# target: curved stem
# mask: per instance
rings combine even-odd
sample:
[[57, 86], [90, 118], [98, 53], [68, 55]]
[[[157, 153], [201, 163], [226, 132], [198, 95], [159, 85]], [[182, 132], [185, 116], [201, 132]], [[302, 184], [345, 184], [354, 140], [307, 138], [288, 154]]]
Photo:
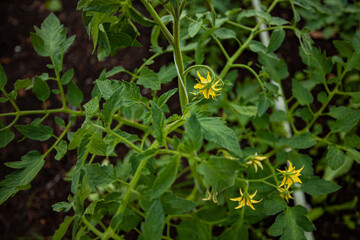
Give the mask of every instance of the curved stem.
[[254, 75], [260, 85], [262, 89], [262, 91], [266, 91], [266, 89], [265, 89], [263, 84], [257, 73], [250, 67], [246, 65], [242, 64], [235, 64], [231, 65], [231, 67], [235, 67], [247, 69], [249, 71]]

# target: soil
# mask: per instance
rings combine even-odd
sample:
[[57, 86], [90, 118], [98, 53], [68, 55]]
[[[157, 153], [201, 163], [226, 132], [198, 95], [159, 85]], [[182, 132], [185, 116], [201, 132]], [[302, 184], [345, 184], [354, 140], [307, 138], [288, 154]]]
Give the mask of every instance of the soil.
[[[63, 220], [66, 214], [52, 211], [51, 205], [61, 201], [65, 201], [70, 193], [70, 183], [63, 180], [66, 173], [76, 162], [75, 154], [70, 152], [60, 161], [55, 161], [53, 155], [48, 156], [44, 167], [33, 181], [31, 189], [20, 192], [0, 206], [0, 239], [10, 240], [15, 239], [50, 239], [53, 234]], [[46, 72], [51, 72], [46, 67], [50, 60], [38, 56], [32, 47], [29, 33], [34, 30], [33, 25], [40, 26], [41, 22], [51, 13], [46, 9], [43, 1], [1, 0], [0, 5], [0, 62], [3, 66], [8, 78], [8, 88], [18, 79], [23, 79]], [[90, 96], [93, 82], [104, 68], [110, 69], [115, 66], [122, 66], [129, 70], [133, 70], [142, 63], [142, 59], [150, 56], [148, 37], [150, 33], [150, 28], [139, 28], [142, 36], [138, 40], [145, 47], [141, 48], [132, 47], [121, 50], [117, 55], [102, 62], [97, 61], [96, 55], [92, 55], [93, 46], [85, 30], [81, 17], [81, 12], [75, 10], [77, 1], [69, 0], [62, 0], [63, 8], [56, 15], [68, 30], [68, 36], [76, 35], [76, 40], [65, 56], [64, 63], [64, 70], [74, 68], [77, 84], [84, 92], [84, 96]], [[353, 221], [360, 221], [354, 210], [344, 210], [332, 213], [327, 213], [314, 222], [318, 229], [314, 233], [316, 239], [342, 239], [355, 240], [360, 233], [360, 228], [358, 224], [356, 229], [349, 229], [342, 216], [350, 215]], [[2, 163], [7, 162], [18, 161], [30, 148], [41, 152], [46, 151], [50, 143], [39, 143], [28, 139], [20, 143], [15, 142], [22, 137], [16, 134], [15, 140], [6, 149], [0, 149], [0, 181], [12, 171]], [[357, 177], [360, 167], [355, 165], [346, 179], [339, 181], [343, 188], [326, 201], [324, 205], [333, 205], [345, 203], [353, 200], [354, 196], [360, 196], [360, 182]], [[34, 102], [32, 93], [20, 92], [17, 101], [22, 109], [36, 109], [41, 107], [40, 103]], [[297, 52], [292, 50], [299, 43], [290, 36], [282, 50], [282, 55]], [[298, 57], [284, 58], [291, 63], [289, 70], [292, 74], [302, 67]], [[1, 113], [12, 111], [11, 105], [1, 104]], [[49, 107], [57, 107], [58, 101], [51, 98], [48, 102]], [[171, 60], [171, 56], [166, 55], [159, 61], [166, 64]], [[115, 78], [128, 80], [130, 76], [119, 74]], [[33, 119], [25, 117], [20, 120], [27, 123]], [[172, 110], [177, 111], [180, 106], [172, 106]], [[328, 48], [326, 41], [320, 44]], [[359, 205], [355, 210], [359, 211]]]

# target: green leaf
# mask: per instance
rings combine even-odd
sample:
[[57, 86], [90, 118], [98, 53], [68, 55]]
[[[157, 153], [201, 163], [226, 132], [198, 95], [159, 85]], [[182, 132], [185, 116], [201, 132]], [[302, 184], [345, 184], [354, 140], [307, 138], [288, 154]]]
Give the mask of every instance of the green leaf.
[[239, 142], [235, 133], [231, 128], [227, 127], [224, 121], [220, 120], [220, 118], [206, 117], [204, 118], [200, 118], [198, 119], [199, 121], [204, 134], [205, 139], [206, 139], [211, 142], [218, 144], [218, 145], [227, 149], [235, 154], [239, 155], [240, 156], [241, 155], [241, 151], [240, 147]]
[[179, 215], [187, 212], [193, 209], [197, 206], [197, 203], [192, 201], [187, 200], [179, 197], [169, 191], [167, 191], [160, 197], [163, 208], [164, 209], [164, 213], [170, 215]]
[[61, 127], [65, 127], [65, 121], [64, 120], [60, 118], [55, 116], [55, 122], [57, 125], [57, 126]]
[[303, 180], [301, 187], [307, 194], [314, 196], [316, 196], [324, 194], [329, 194], [335, 192], [341, 188], [340, 186], [332, 182], [321, 179], [317, 176], [313, 176], [313, 177]]
[[72, 79], [74, 75], [74, 69], [72, 69], [74, 68], [70, 69], [63, 74], [61, 78], [61, 83], [64, 85], [68, 84]]
[[24, 89], [30, 86], [31, 85], [31, 81], [28, 77], [27, 79], [21, 80], [20, 79], [16, 81], [14, 85], [16, 91], [17, 90]]
[[44, 164], [44, 160], [43, 155], [36, 151], [31, 151], [24, 155], [21, 159], [21, 161], [13, 162], [9, 162], [5, 163], [6, 166], [17, 169], [13, 172], [6, 176], [5, 180], [0, 182], [0, 206], [4, 202], [10, 197], [17, 193], [21, 187], [29, 185], [30, 183], [41, 169]]
[[248, 240], [249, 238], [248, 228], [240, 221], [239, 221], [234, 225], [232, 226], [220, 236], [220, 240], [236, 239], [237, 240]]
[[151, 108], [152, 122], [152, 126], [154, 130], [153, 136], [155, 137], [155, 138], [159, 143], [161, 145], [163, 144], [164, 136], [165, 116], [163, 112], [160, 108], [155, 102], [151, 101]]
[[123, 93], [121, 96], [123, 100], [123, 103], [124, 107], [131, 107], [132, 105], [141, 103], [142, 97], [141, 92], [140, 94], [140, 89], [137, 85], [133, 83], [129, 83], [124, 81], [123, 83], [124, 89]]
[[271, 25], [281, 26], [289, 23], [289, 22], [283, 19], [284, 18], [276, 17], [271, 17], [271, 19], [269, 23]]
[[111, 80], [105, 79], [107, 80], [96, 80], [96, 84], [99, 89], [100, 92], [102, 97], [106, 100], [108, 100], [113, 94], [122, 84], [120, 81], [116, 80]]
[[265, 200], [264, 203], [264, 213], [267, 215], [274, 215], [284, 210], [285, 209], [287, 204], [286, 203], [284, 199], [280, 197], [277, 190], [275, 191], [269, 195], [269, 199]]
[[84, 105], [84, 106], [86, 117], [90, 119], [98, 113], [99, 109], [99, 100], [97, 96], [96, 97], [92, 99]]
[[90, 138], [90, 142], [88, 146], [88, 149], [89, 153], [101, 156], [106, 156], [106, 152], [107, 146], [104, 142], [102, 138], [102, 133], [101, 131], [97, 131], [93, 133]]
[[102, 118], [106, 124], [107, 123], [110, 121], [111, 121], [113, 114], [118, 110], [119, 110], [122, 105], [122, 97], [121, 97], [124, 91], [123, 92], [124, 87], [122, 86], [117, 89], [106, 102], [103, 106]]
[[236, 39], [236, 33], [232, 30], [222, 27], [222, 28], [217, 29], [213, 32], [215, 36], [219, 38], [220, 39]]
[[261, 53], [259, 53], [258, 59], [260, 63], [264, 66], [265, 70], [269, 73], [271, 77], [274, 81], [279, 82], [284, 79], [288, 77], [289, 74], [287, 66], [284, 60], [285, 59], [276, 59], [265, 54]]
[[4, 130], [0, 130], [0, 148], [4, 148], [5, 147], [14, 139], [15, 135], [14, 133], [9, 130], [11, 129], [2, 129]]
[[52, 135], [53, 134], [53, 130], [51, 127], [43, 125], [33, 125], [30, 124], [26, 125], [16, 125], [15, 128], [26, 137], [32, 139], [32, 140], [45, 141], [49, 139]]
[[151, 240], [157, 240], [161, 239], [162, 233], [164, 226], [164, 222], [165, 218], [162, 206], [160, 200], [155, 200], [152, 204], [146, 215], [145, 220], [145, 221], [142, 225], [142, 232], [143, 232], [142, 236], [144, 239]]
[[179, 89], [175, 88], [173, 89], [172, 89], [168, 91], [160, 96], [157, 102], [160, 108], [161, 108], [166, 104], [170, 97], [174, 95], [177, 91]]
[[341, 55], [348, 58], [352, 56], [354, 52], [354, 50], [350, 42], [349, 41], [333, 40], [332, 42], [333, 44]]
[[193, 38], [199, 31], [200, 30], [203, 23], [203, 22], [201, 19], [200, 21], [192, 22], [189, 24], [188, 31], [188, 33], [191, 38]]
[[211, 156], [209, 160], [200, 164], [197, 168], [197, 172], [204, 176], [204, 180], [205, 184], [208, 188], [212, 187], [213, 192], [221, 192], [230, 187], [234, 185], [237, 172], [239, 168], [239, 162], [230, 159], [218, 157]]
[[305, 215], [307, 212], [306, 208], [299, 206], [293, 207], [287, 207], [284, 212], [278, 215], [276, 219], [274, 224], [270, 227], [268, 231], [269, 235], [274, 236], [278, 236], [282, 235], [280, 240], [307, 240], [303, 232], [310, 232], [316, 229], [314, 225], [307, 219]]
[[83, 100], [83, 95], [82, 91], [76, 86], [76, 84], [72, 81], [71, 80], [67, 86], [68, 99], [71, 105], [75, 106], [80, 108], [81, 107], [81, 103]]
[[65, 216], [65, 218], [63, 222], [61, 223], [59, 227], [55, 232], [53, 236], [52, 240], [59, 240], [63, 239], [63, 238], [67, 231], [74, 218], [74, 216], [68, 217], [70, 216]]
[[4, 89], [5, 86], [7, 82], [7, 78], [5, 73], [3, 69], [3, 67], [0, 63], [0, 89]]
[[35, 50], [40, 56], [46, 57], [50, 57], [54, 63], [56, 69], [59, 73], [62, 69], [62, 64], [63, 54], [72, 43], [76, 36], [71, 37], [67, 39], [66, 36], [66, 29], [60, 23], [59, 19], [52, 12], [44, 21], [41, 25], [41, 30], [35, 26], [36, 33], [30, 33], [31, 40]]
[[130, 19], [139, 24], [146, 27], [154, 27], [152, 26], [156, 25], [154, 21], [147, 18], [142, 14], [140, 13], [134, 8], [130, 5], [127, 9], [128, 17], [129, 15]]
[[33, 84], [33, 91], [36, 96], [39, 100], [44, 102], [45, 101], [50, 97], [50, 89], [47, 83], [37, 76], [35, 76]]
[[289, 146], [298, 149], [306, 149], [311, 147], [315, 145], [316, 145], [317, 141], [312, 137], [311, 132], [310, 134], [309, 132], [304, 134], [298, 135], [292, 138], [288, 143]]
[[270, 103], [270, 101], [267, 97], [265, 93], [261, 93], [259, 98], [259, 102], [257, 108], [257, 112], [259, 117], [261, 117], [266, 111], [269, 107]]
[[171, 63], [167, 66], [163, 65], [157, 75], [159, 79], [162, 84], [171, 82], [177, 75], [176, 67], [174, 63]]
[[124, 213], [122, 217], [121, 222], [115, 223], [118, 227], [113, 229], [116, 230], [120, 231], [122, 230], [128, 233], [129, 232], [138, 226], [139, 222], [143, 221], [142, 220], [142, 218], [135, 213], [129, 209], [127, 208]]
[[273, 52], [277, 50], [281, 45], [285, 37], [285, 31], [282, 29], [275, 29], [272, 33], [270, 38], [269, 45], [267, 47], [267, 52]]
[[63, 212], [68, 212], [72, 207], [73, 205], [71, 203], [67, 202], [59, 202], [57, 203], [52, 205], [52, 207], [53, 211], [60, 212], [65, 211]]
[[114, 169], [112, 165], [106, 166], [101, 166], [97, 163], [95, 164], [87, 164], [86, 167], [87, 179], [88, 183], [91, 188], [102, 186], [105, 186], [115, 182], [116, 178]]
[[153, 199], [157, 198], [162, 195], [165, 191], [169, 189], [174, 182], [175, 181], [178, 168], [179, 164], [180, 156], [178, 155], [173, 155], [167, 162], [159, 172], [157, 177], [154, 182], [151, 191], [152, 189], [151, 195], [151, 199]]
[[185, 146], [185, 150], [190, 152], [199, 151], [203, 144], [203, 134], [201, 130], [201, 126], [196, 116], [197, 115], [191, 114], [186, 123], [185, 128], [185, 132], [183, 138], [184, 144]]
[[334, 145], [329, 145], [328, 147], [328, 151], [326, 157], [328, 164], [332, 170], [334, 170], [342, 166], [345, 160], [345, 154], [338, 148]]
[[304, 87], [303, 87], [301, 83], [294, 79], [292, 79], [292, 92], [293, 96], [297, 99], [300, 104], [301, 105], [305, 105], [309, 104], [313, 102], [313, 97], [310, 91]]
[[57, 146], [56, 145], [55, 149], [57, 152], [55, 156], [56, 161], [57, 160], [61, 160], [63, 158], [67, 151], [67, 142], [63, 140], [61, 140]]
[[178, 225], [176, 227], [178, 235], [177, 238], [179, 240], [200, 240], [198, 239], [205, 240], [209, 240], [211, 239], [209, 231], [209, 226], [206, 224], [195, 218], [196, 219], [192, 219], [192, 221], [188, 220], [184, 220]]
[[144, 86], [145, 88], [149, 88], [155, 91], [156, 90], [160, 90], [161, 88], [161, 83], [159, 79], [159, 78], [155, 72], [151, 70], [146, 67], [144, 67], [141, 71], [139, 77], [137, 81], [137, 84]]
[[252, 117], [257, 115], [257, 106], [241, 106], [234, 103], [231, 103], [231, 107], [237, 112], [242, 115]]
[[85, 6], [84, 11], [91, 11], [107, 13], [114, 13], [122, 4], [122, 0], [93, 0]]
[[334, 132], [346, 132], [350, 130], [355, 127], [358, 123], [360, 119], [360, 110], [354, 110], [344, 106], [339, 106], [341, 107], [331, 107], [329, 113], [330, 116], [336, 118], [334, 119], [338, 119], [334, 122], [329, 123], [329, 125], [330, 129]]

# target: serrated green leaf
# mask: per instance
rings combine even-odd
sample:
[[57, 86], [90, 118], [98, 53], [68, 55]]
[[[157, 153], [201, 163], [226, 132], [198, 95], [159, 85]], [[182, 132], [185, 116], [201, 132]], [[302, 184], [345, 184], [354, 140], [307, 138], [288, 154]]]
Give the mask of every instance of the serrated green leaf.
[[88, 149], [89, 153], [101, 156], [106, 156], [106, 152], [107, 146], [104, 142], [102, 138], [102, 132], [98, 131], [95, 131], [90, 138], [90, 142], [88, 146]]
[[74, 68], [70, 69], [63, 74], [61, 78], [61, 83], [64, 85], [68, 84], [72, 79], [74, 75], [74, 69], [72, 69]]
[[53, 211], [60, 212], [65, 211], [63, 212], [67, 212], [72, 208], [72, 204], [68, 202], [59, 202], [57, 203], [52, 205], [52, 207]]
[[15, 82], [14, 86], [15, 90], [18, 90], [26, 88], [30, 86], [32, 82], [31, 81], [28, 77], [27, 79], [23, 79], [23, 80], [20, 79]]
[[73, 81], [70, 81], [67, 86], [68, 99], [71, 105], [75, 106], [80, 108], [81, 107], [81, 103], [83, 100], [83, 94], [82, 92], [76, 85]]
[[313, 177], [303, 180], [301, 187], [307, 194], [314, 196], [316, 196], [324, 194], [329, 194], [335, 192], [341, 188], [340, 186], [334, 183], [321, 179], [317, 176], [313, 176]]
[[284, 79], [288, 77], [289, 74], [287, 66], [284, 60], [285, 59], [274, 59], [274, 58], [262, 53], [259, 53], [258, 59], [260, 63], [264, 66], [266, 71], [270, 74], [271, 77], [274, 81], [279, 82]]
[[160, 198], [163, 208], [165, 214], [172, 215], [179, 215], [187, 212], [193, 209], [197, 206], [197, 203], [192, 201], [187, 200], [179, 197], [169, 191], [166, 191]]
[[87, 180], [90, 187], [92, 188], [101, 186], [105, 186], [109, 184], [114, 183], [116, 180], [115, 172], [113, 167], [112, 165], [106, 166], [101, 166], [97, 163], [95, 164], [90, 164], [86, 165]]
[[151, 198], [152, 199], [158, 198], [160, 196], [167, 190], [169, 189], [174, 182], [175, 181], [178, 168], [179, 164], [180, 156], [178, 155], [173, 155], [167, 162], [159, 172], [157, 177], [154, 182], [152, 187]]
[[218, 157], [211, 156], [209, 161], [204, 162], [197, 167], [197, 172], [204, 176], [204, 181], [207, 188], [212, 188], [213, 192], [221, 192], [230, 187], [234, 185], [237, 172], [239, 168], [239, 162], [230, 159]]
[[7, 82], [7, 78], [5, 73], [3, 69], [3, 67], [0, 63], [0, 89], [4, 89], [5, 86]]
[[280, 197], [277, 190], [276, 191], [270, 194], [268, 199], [264, 201], [264, 213], [267, 215], [274, 215], [284, 210], [285, 209], [287, 204], [286, 203], [284, 199]]
[[15, 135], [14, 133], [9, 130], [11, 129], [2, 129], [4, 130], [0, 130], [0, 148], [4, 148], [5, 147], [14, 139]]
[[39, 100], [44, 102], [45, 101], [50, 97], [50, 89], [47, 83], [37, 76], [35, 76], [33, 84], [33, 91], [36, 96]]
[[161, 108], [166, 104], [170, 97], [174, 95], [177, 91], [179, 89], [175, 88], [173, 89], [172, 89], [165, 93], [160, 96], [157, 102], [160, 108]]
[[21, 187], [29, 184], [41, 169], [44, 164], [44, 160], [43, 155], [36, 151], [31, 151], [24, 155], [21, 159], [21, 161], [13, 162], [9, 162], [5, 163], [6, 166], [17, 169], [13, 172], [6, 176], [4, 180], [0, 182], [0, 206], [4, 202], [9, 198], [18, 192]]
[[257, 112], [259, 117], [261, 117], [266, 111], [269, 107], [270, 103], [270, 101], [265, 94], [266, 93], [261, 93], [259, 98], [259, 102], [257, 108]]
[[231, 103], [231, 107], [237, 112], [242, 115], [252, 117], [257, 115], [257, 106], [241, 106], [237, 104], [233, 103]]
[[163, 143], [164, 135], [165, 117], [165, 116], [163, 112], [160, 108], [155, 102], [151, 101], [151, 110], [152, 122], [152, 126], [154, 130], [154, 132], [153, 134], [155, 138], [159, 143], [161, 146]]
[[128, 17], [129, 15], [130, 19], [137, 23], [138, 23], [143, 26], [148, 27], [152, 27], [156, 24], [155, 23], [154, 21], [147, 18], [142, 14], [140, 13], [134, 8], [130, 5], [127, 9]]
[[49, 57], [51, 58], [58, 72], [62, 71], [62, 64], [63, 54], [72, 43], [75, 37], [66, 38], [66, 29], [60, 23], [59, 19], [55, 16], [52, 12], [44, 21], [41, 25], [41, 30], [35, 26], [36, 33], [30, 33], [31, 40], [35, 50], [40, 56]]
[[26, 125], [16, 125], [15, 128], [26, 137], [32, 139], [32, 140], [45, 141], [49, 139], [52, 135], [53, 134], [53, 130], [51, 127], [43, 125], [33, 125], [30, 124]]
[[167, 66], [163, 65], [158, 73], [158, 75], [159, 79], [162, 84], [171, 82], [177, 75], [176, 67], [174, 63], [171, 63]]
[[155, 200], [148, 211], [145, 218], [145, 222], [142, 225], [142, 230], [144, 239], [151, 240], [156, 240], [161, 239], [162, 233], [164, 226], [164, 220], [165, 218], [162, 206], [160, 200]]
[[354, 52], [354, 50], [350, 42], [347, 41], [335, 40], [331, 42], [333, 43], [333, 44], [341, 55], [348, 58], [351, 57]]
[[200, 21], [192, 22], [189, 24], [188, 31], [188, 33], [191, 38], [193, 38], [199, 31], [200, 30], [203, 23], [203, 22], [201, 19]]
[[92, 99], [84, 105], [84, 106], [86, 117], [90, 119], [98, 113], [99, 109], [99, 100], [97, 96], [96, 97]]
[[213, 33], [214, 35], [220, 39], [236, 39], [236, 33], [232, 30], [222, 27], [223, 28], [216, 29]]
[[67, 231], [74, 218], [74, 216], [70, 217], [69, 216], [65, 216], [65, 218], [63, 222], [61, 223], [59, 227], [55, 232], [53, 236], [52, 240], [59, 240], [63, 239], [63, 238]]
[[309, 104], [313, 102], [313, 97], [310, 91], [301, 85], [301, 83], [294, 79], [292, 79], [292, 92], [293, 96], [297, 99], [301, 106], [302, 104], [303, 106]]
[[271, 25], [281, 26], [289, 23], [289, 22], [279, 17], [271, 17], [270, 24]]
[[281, 236], [280, 240], [307, 240], [304, 234], [305, 230], [307, 233], [316, 229], [314, 225], [304, 216], [308, 212], [304, 207], [300, 206], [296, 206], [294, 207], [287, 207], [284, 212], [278, 215], [276, 219], [274, 224], [270, 227], [268, 231], [269, 235], [274, 236]]
[[249, 238], [248, 228], [240, 221], [239, 220], [236, 224], [231, 227], [220, 236], [220, 240], [236, 239], [237, 240], [248, 240]]
[[57, 146], [56, 145], [55, 149], [57, 152], [55, 156], [56, 161], [57, 160], [61, 160], [63, 158], [67, 151], [67, 142], [63, 140], [61, 140]]
[[201, 130], [201, 126], [196, 116], [197, 115], [191, 114], [187, 121], [185, 125], [185, 132], [183, 137], [183, 141], [185, 146], [185, 150], [192, 152], [195, 151], [199, 151], [203, 144], [203, 134]]
[[116, 90], [106, 102], [107, 103], [103, 104], [102, 118], [103, 119], [105, 123], [107, 123], [111, 120], [114, 113], [118, 110], [119, 110], [122, 105], [122, 98], [121, 98], [123, 91], [124, 87], [122, 86]]
[[241, 151], [240, 147], [239, 142], [235, 133], [231, 128], [227, 127], [224, 121], [220, 120], [220, 118], [206, 117], [204, 118], [200, 118], [198, 119], [199, 121], [204, 134], [205, 139], [207, 139], [207, 140], [215, 143], [222, 147], [223, 147], [237, 155], [241, 155]]
[[328, 147], [328, 151], [326, 157], [326, 159], [330, 168], [334, 170], [338, 168], [344, 163], [345, 159], [345, 154], [338, 148], [334, 145], [329, 145]]
[[288, 156], [288, 159], [292, 162], [295, 169], [298, 169], [303, 168], [301, 172], [301, 178], [305, 177], [309, 177], [314, 175], [313, 172], [314, 170], [312, 166], [313, 165], [313, 161], [311, 157], [308, 155], [299, 153], [296, 151], [291, 151]]
[[272, 33], [270, 38], [269, 45], [267, 47], [267, 52], [273, 52], [277, 50], [281, 45], [285, 37], [285, 31], [282, 29], [275, 29]]
[[137, 81], [137, 84], [144, 86], [145, 88], [149, 88], [155, 91], [156, 90], [160, 90], [161, 88], [161, 83], [159, 79], [159, 78], [155, 72], [151, 70], [146, 67], [144, 67], [141, 71], [139, 77]]
[[304, 149], [309, 148], [315, 145], [316, 145], [317, 141], [312, 137], [311, 133], [306, 133], [304, 134], [298, 135], [292, 138], [288, 143], [289, 146], [298, 149]]
[[123, 83], [117, 80], [111, 80], [105, 79], [107, 80], [98, 80], [97, 79], [96, 84], [100, 92], [102, 97], [106, 100], [108, 100], [111, 96], [122, 84]]
[[133, 83], [123, 82], [124, 88], [124, 90], [122, 95], [123, 103], [124, 107], [131, 107], [132, 105], [141, 103], [142, 97], [141, 92], [140, 94], [140, 89], [137, 85]]
[[[211, 238], [209, 231], [208, 225], [195, 218], [196, 219], [192, 219], [192, 221], [188, 220], [184, 220], [178, 225], [176, 227], [178, 235], [177, 238], [179, 240], [200, 240], [198, 239], [205, 240], [210, 240]], [[196, 232], [196, 234], [193, 233]]]

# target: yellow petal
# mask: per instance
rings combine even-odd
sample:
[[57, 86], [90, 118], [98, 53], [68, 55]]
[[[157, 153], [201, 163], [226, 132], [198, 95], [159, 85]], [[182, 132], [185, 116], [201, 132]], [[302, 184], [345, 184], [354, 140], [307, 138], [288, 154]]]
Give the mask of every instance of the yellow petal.
[[205, 84], [198, 83], [193, 87], [196, 89], [201, 89], [207, 86], [203, 85]]
[[251, 209], [255, 210], [255, 209], [251, 203], [249, 199], [247, 199], [247, 203], [246, 203]]
[[257, 193], [257, 189], [254, 194], [250, 195], [251, 200]]
[[236, 201], [240, 202], [242, 198], [243, 197], [239, 197], [237, 198], [230, 198], [231, 201]]
[[211, 80], [210, 73], [208, 71], [207, 78], [207, 82], [211, 82]]
[[200, 74], [197, 70], [197, 74], [202, 84], [203, 83], [207, 83], [206, 79], [200, 75]]

